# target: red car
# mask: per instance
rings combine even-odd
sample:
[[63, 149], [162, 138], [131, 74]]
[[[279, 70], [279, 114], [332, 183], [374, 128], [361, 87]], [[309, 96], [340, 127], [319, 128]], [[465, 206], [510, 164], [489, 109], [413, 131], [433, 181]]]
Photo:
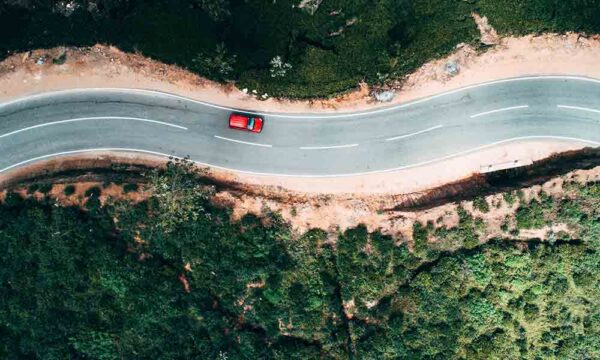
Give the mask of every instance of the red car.
[[263, 124], [263, 119], [260, 117], [252, 115], [246, 115], [242, 114], [232, 113], [229, 118], [229, 127], [233, 129], [243, 130], [258, 133], [262, 132]]

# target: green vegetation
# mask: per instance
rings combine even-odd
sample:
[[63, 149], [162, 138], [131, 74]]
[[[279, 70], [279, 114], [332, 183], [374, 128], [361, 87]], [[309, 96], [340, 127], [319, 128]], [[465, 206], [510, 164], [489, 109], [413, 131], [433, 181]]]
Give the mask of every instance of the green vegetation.
[[463, 209], [460, 206], [457, 211], [459, 216], [459, 222], [457, 226], [449, 229], [444, 227], [436, 229], [433, 234], [437, 239], [441, 239], [439, 243], [430, 245], [430, 247], [439, 250], [453, 250], [461, 248], [471, 248], [476, 247], [479, 243], [479, 237], [483, 230], [484, 223], [478, 218], [474, 218]]
[[90, 188], [85, 191], [85, 197], [94, 197], [96, 198], [100, 196], [102, 189], [101, 191], [100, 187], [95, 186]]
[[208, 199], [214, 190], [201, 183], [186, 161], [171, 163], [164, 172], [154, 172], [148, 177], [155, 196], [142, 203], [115, 202], [99, 207], [97, 189], [87, 200], [86, 209], [55, 206], [53, 200], [23, 200], [17, 193], [10, 193], [0, 208], [0, 358], [59, 359], [349, 359], [504, 359], [523, 358], [588, 359], [600, 357], [600, 184], [568, 185], [568, 196], [556, 199], [544, 195], [528, 204], [520, 203], [516, 221], [520, 229], [562, 222], [569, 224], [572, 234], [561, 234], [549, 242], [532, 241], [515, 247], [511, 241], [478, 244], [483, 222], [459, 207], [460, 224], [452, 229], [436, 228], [432, 223], [414, 226], [414, 252], [389, 237], [358, 227], [339, 235], [335, 246], [320, 229], [295, 237], [276, 213], [260, 218], [250, 215], [232, 224], [229, 210], [213, 206]]
[[124, 193], [128, 193], [137, 191], [139, 187], [138, 184], [132, 183], [128, 183], [123, 186], [123, 189]]
[[29, 185], [27, 188], [27, 194], [32, 194], [36, 192], [41, 192], [39, 193], [45, 194], [49, 193], [52, 189], [52, 185], [50, 184], [34, 184], [36, 183]]
[[[548, 31], [582, 31], [590, 33], [600, 33], [600, 4], [598, 0], [527, 0], [523, 1], [511, 0], [383, 0], [379, 1], [357, 0], [323, 0], [316, 9], [309, 7], [299, 8], [300, 0], [169, 0], [104, 0], [67, 2], [54, 0], [0, 1], [0, 57], [11, 52], [62, 45], [87, 46], [98, 42], [111, 44], [130, 52], [135, 51], [170, 64], [176, 64], [218, 81], [234, 80], [241, 87], [275, 96], [298, 98], [326, 97], [355, 88], [360, 81], [376, 84], [401, 77], [427, 61], [447, 54], [460, 43], [478, 44], [479, 34], [471, 15], [474, 10], [486, 16], [501, 34], [521, 34]], [[66, 60], [63, 54], [52, 61], [58, 65]], [[75, 3], [71, 9], [64, 6], [68, 3]]]
[[47, 183], [45, 184], [41, 184], [38, 190], [40, 192], [43, 194], [45, 194], [49, 193], [52, 189], [52, 184]]
[[62, 65], [66, 62], [67, 58], [67, 57], [66, 53], [62, 53], [58, 58], [52, 59], [52, 63], [55, 65]]
[[28, 186], [27, 191], [28, 194], [32, 194], [39, 190], [39, 184], [32, 184]]
[[514, 192], [505, 192], [507, 193], [503, 193], [503, 200], [510, 206], [512, 206], [516, 201], [516, 197]]
[[65, 196], [69, 196], [75, 193], [75, 189], [76, 190], [74, 185], [68, 185], [64, 188], [63, 192]]
[[490, 208], [486, 198], [484, 197], [478, 197], [474, 199], [473, 204], [474, 208], [483, 213], [485, 213], [489, 212]]

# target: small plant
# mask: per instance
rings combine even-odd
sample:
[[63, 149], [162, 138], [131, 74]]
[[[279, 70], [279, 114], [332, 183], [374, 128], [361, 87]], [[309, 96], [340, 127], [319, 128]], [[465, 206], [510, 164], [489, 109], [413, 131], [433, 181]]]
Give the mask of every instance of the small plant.
[[53, 186], [52, 184], [41, 184], [38, 191], [44, 194], [47, 194], [52, 190]]
[[478, 210], [483, 213], [485, 213], [489, 212], [489, 205], [486, 198], [484, 197], [478, 197], [473, 200], [473, 204], [474, 208]]
[[53, 64], [56, 65], [62, 65], [66, 62], [67, 56], [66, 52], [63, 52], [58, 58], [54, 58], [52, 61]]
[[74, 185], [68, 185], [64, 188], [63, 193], [66, 196], [70, 196], [75, 193], [75, 189], [76, 190]]
[[486, 224], [484, 220], [480, 218], [476, 218], [474, 222], [474, 229], [480, 233], [484, 233], [486, 229]]
[[271, 66], [270, 73], [272, 78], [283, 77], [285, 77], [287, 71], [291, 69], [292, 67], [289, 63], [285, 63], [280, 56], [275, 56], [270, 62]]
[[123, 186], [123, 189], [124, 193], [129, 193], [137, 191], [139, 187], [137, 184], [132, 183], [128, 183]]
[[224, 43], [219, 43], [212, 54], [200, 53], [191, 61], [194, 63], [194, 70], [204, 74], [214, 79], [222, 81], [228, 79], [232, 72], [233, 72], [236, 61], [236, 55], [229, 55], [226, 47]]
[[515, 203], [516, 200], [514, 192], [505, 192], [507, 193], [503, 193], [503, 198], [506, 203], [511, 206]]
[[508, 216], [507, 216], [501, 225], [501, 230], [506, 233], [507, 232], [509, 231], [509, 225], [510, 221]]
[[522, 189], [518, 190], [516, 194], [518, 199], [520, 200], [518, 201], [524, 202], [525, 200], [525, 194]]
[[23, 198], [19, 193], [10, 191], [12, 192], [7, 193], [3, 203], [4, 206], [8, 208], [12, 208], [20, 206], [23, 202]]
[[30, 185], [29, 185], [27, 190], [27, 194], [32, 194], [39, 190], [39, 184], [32, 184]]
[[229, 0], [194, 0], [205, 13], [214, 21], [221, 21], [230, 16], [229, 5]]
[[547, 222], [545, 216], [545, 212], [543, 206], [537, 201], [533, 201], [528, 205], [519, 207], [515, 213], [517, 228], [520, 229], [537, 229], [541, 228], [546, 225]]
[[101, 203], [98, 197], [96, 196], [90, 196], [85, 203], [85, 208], [88, 210], [92, 211], [96, 211], [100, 209], [101, 207]]
[[101, 189], [99, 187], [95, 186], [86, 190], [85, 195], [85, 197], [99, 197], [101, 193]]

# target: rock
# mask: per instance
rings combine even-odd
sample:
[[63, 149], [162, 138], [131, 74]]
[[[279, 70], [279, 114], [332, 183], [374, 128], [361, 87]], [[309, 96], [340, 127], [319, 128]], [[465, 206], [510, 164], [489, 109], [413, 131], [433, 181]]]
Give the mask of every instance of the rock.
[[348, 19], [346, 21], [346, 27], [352, 26], [353, 25], [357, 23], [358, 22], [358, 18], [356, 17], [352, 17], [354, 18]]
[[298, 8], [302, 9], [311, 15], [314, 15], [323, 0], [302, 0], [298, 6]]
[[381, 102], [389, 102], [393, 100], [395, 96], [395, 91], [393, 90], [385, 90], [387, 91], [374, 92], [372, 96], [378, 101]]
[[444, 70], [446, 73], [447, 74], [451, 76], [454, 76], [458, 74], [460, 70], [460, 67], [457, 61], [453, 60], [449, 60], [444, 66]]
[[480, 32], [480, 42], [485, 45], [491, 46], [492, 45], [496, 45], [500, 43], [500, 38], [497, 33], [495, 29], [490, 25], [489, 25], [487, 17], [483, 16], [483, 17], [473, 11], [472, 16], [477, 25]]
[[24, 53], [22, 57], [22, 63], [24, 63], [28, 60], [31, 55], [31, 51], [27, 51], [29, 52]]

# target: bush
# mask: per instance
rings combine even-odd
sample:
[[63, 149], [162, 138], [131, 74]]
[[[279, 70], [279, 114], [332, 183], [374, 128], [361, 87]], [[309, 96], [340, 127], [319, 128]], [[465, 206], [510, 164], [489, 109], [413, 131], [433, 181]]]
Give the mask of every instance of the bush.
[[27, 190], [27, 194], [32, 194], [39, 190], [40, 186], [39, 184], [33, 184], [29, 185]]
[[100, 196], [102, 191], [99, 186], [95, 186], [90, 188], [85, 191], [85, 197], [94, 197], [96, 198]]
[[55, 65], [62, 65], [66, 62], [67, 58], [67, 56], [66, 52], [64, 52], [57, 58], [52, 59], [52, 63]]
[[28, 194], [32, 194], [36, 192], [36, 191], [45, 194], [49, 193], [52, 189], [54, 185], [50, 184], [44, 183], [46, 184], [32, 184], [28, 186], [27, 192]]
[[535, 200], [534, 200], [527, 204], [522, 205], [517, 209], [516, 216], [516, 223], [518, 229], [538, 229], [543, 227], [549, 223], [546, 218], [546, 214], [549, 210], [552, 204], [547, 202], [541, 203]]
[[126, 193], [134, 192], [137, 191], [139, 187], [138, 184], [132, 183], [128, 183], [123, 186], [123, 191]]
[[483, 213], [485, 213], [489, 212], [490, 208], [486, 198], [484, 197], [477, 197], [477, 198], [473, 200], [473, 204], [474, 208]]
[[63, 192], [65, 196], [70, 196], [70, 195], [74, 194], [76, 189], [74, 185], [68, 185], [64, 188]]
[[47, 184], [44, 184], [40, 185], [39, 190], [41, 193], [45, 194], [49, 193], [52, 189], [53, 188], [53, 184], [45, 183]]
[[514, 192], [506, 192], [504, 193], [503, 194], [503, 198], [506, 203], [510, 206], [511, 206], [515, 203], [516, 199]]

